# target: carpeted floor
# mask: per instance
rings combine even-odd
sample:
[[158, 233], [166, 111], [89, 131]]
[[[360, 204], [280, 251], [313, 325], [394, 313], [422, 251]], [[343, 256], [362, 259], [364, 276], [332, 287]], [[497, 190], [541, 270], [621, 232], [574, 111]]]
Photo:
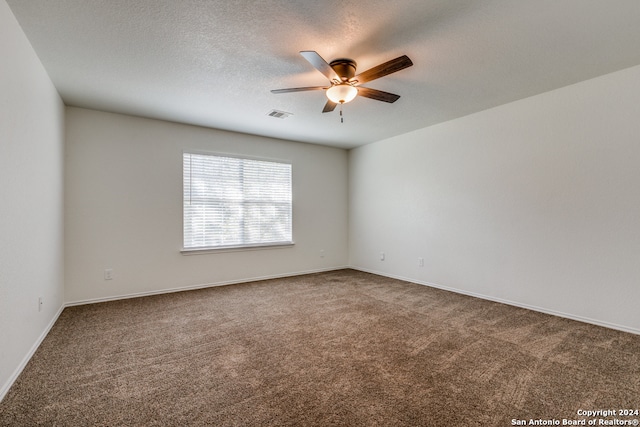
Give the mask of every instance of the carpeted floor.
[[640, 336], [612, 330], [352, 270], [332, 272], [67, 308], [0, 405], [0, 425], [5, 426], [418, 426], [511, 426], [520, 420], [581, 419], [631, 420], [639, 416], [586, 417], [578, 414], [577, 410], [640, 409]]

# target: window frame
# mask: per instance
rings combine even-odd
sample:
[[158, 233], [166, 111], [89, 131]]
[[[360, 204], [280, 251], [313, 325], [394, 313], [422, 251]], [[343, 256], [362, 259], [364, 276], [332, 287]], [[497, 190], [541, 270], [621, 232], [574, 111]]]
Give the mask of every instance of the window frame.
[[[184, 149], [181, 156], [182, 162], [181, 172], [182, 180], [182, 189], [181, 193], [182, 203], [182, 227], [181, 232], [182, 242], [180, 252], [184, 255], [193, 255], [211, 253], [246, 251], [273, 249], [289, 248], [295, 246], [294, 235], [294, 203], [293, 196], [294, 192], [293, 177], [294, 173], [293, 162], [289, 160], [238, 154], [237, 153], [215, 152], [199, 150]], [[289, 165], [291, 173], [291, 240], [288, 241], [276, 242], [239, 244], [199, 247], [184, 247], [185, 237], [184, 231], [185, 225], [185, 208], [184, 201], [185, 197], [184, 186], [184, 158], [185, 154], [202, 155], [206, 156], [230, 158], [244, 160], [250, 160], [275, 163], [279, 163]]]

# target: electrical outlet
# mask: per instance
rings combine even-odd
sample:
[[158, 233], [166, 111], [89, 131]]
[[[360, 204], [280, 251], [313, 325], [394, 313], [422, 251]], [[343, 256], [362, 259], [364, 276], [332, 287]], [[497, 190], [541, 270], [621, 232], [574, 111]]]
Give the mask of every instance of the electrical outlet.
[[385, 254], [384, 252], [380, 252], [380, 261], [384, 261], [385, 259]]
[[424, 267], [424, 258], [420, 257], [418, 259], [418, 266], [420, 267]]
[[109, 268], [108, 268], [104, 270], [104, 280], [112, 280], [113, 278], [113, 269]]
[[323, 258], [325, 257], [325, 251], [326, 250], [322, 249], [320, 251], [320, 257]]

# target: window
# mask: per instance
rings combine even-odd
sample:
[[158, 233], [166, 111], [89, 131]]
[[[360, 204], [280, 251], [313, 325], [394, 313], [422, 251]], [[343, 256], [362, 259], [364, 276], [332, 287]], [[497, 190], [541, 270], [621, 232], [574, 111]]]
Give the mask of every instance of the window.
[[292, 244], [292, 196], [291, 165], [286, 163], [191, 153], [183, 153], [183, 197], [184, 237], [184, 250], [226, 248]]

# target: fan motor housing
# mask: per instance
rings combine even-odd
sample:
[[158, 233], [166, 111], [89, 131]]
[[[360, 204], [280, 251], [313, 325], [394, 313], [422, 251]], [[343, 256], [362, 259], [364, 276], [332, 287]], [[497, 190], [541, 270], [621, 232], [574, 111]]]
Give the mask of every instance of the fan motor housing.
[[331, 61], [330, 65], [336, 73], [340, 76], [343, 81], [347, 81], [354, 77], [355, 75], [357, 65], [355, 61], [350, 59], [345, 58], [342, 58]]

